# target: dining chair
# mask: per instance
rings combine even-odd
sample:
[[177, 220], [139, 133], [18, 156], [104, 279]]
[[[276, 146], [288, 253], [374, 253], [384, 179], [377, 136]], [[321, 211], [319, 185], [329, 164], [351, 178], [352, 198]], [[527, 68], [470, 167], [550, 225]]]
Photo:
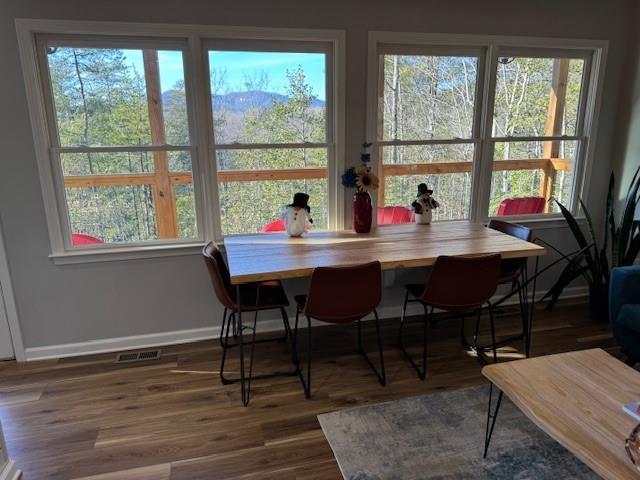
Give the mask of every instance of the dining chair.
[[[282, 373], [274, 373], [252, 377], [253, 369], [254, 349], [256, 344], [275, 341], [284, 342], [291, 337], [291, 331], [286, 309], [289, 304], [285, 291], [279, 281], [256, 282], [239, 285], [239, 298], [237, 298], [237, 291], [231, 284], [230, 275], [222, 254], [213, 242], [209, 242], [203, 249], [202, 253], [211, 279], [215, 296], [224, 307], [223, 318], [220, 335], [220, 343], [223, 349], [219, 374], [222, 384], [230, 384], [240, 381], [243, 401], [247, 406], [249, 399], [251, 380], [282, 375]], [[280, 310], [286, 334], [280, 338], [255, 340], [258, 312], [268, 310]], [[248, 378], [245, 374], [244, 365], [244, 357], [241, 355], [240, 378], [234, 379], [229, 379], [224, 376], [224, 369], [227, 351], [232, 348], [245, 345], [251, 346]], [[253, 326], [238, 325], [236, 321], [236, 315], [240, 312], [254, 312]], [[243, 334], [245, 330], [250, 330], [253, 338], [248, 342], [244, 341]], [[232, 336], [238, 339], [235, 343], [230, 343], [229, 339], [230, 331]], [[297, 375], [293, 371], [286, 375]]]
[[[483, 305], [487, 304], [489, 313], [492, 342], [493, 358], [497, 362], [497, 351], [495, 341], [495, 332], [492, 307], [490, 300], [497, 288], [500, 271], [501, 254], [492, 254], [480, 256], [469, 257], [451, 256], [439, 256], [436, 260], [425, 284], [406, 284], [406, 293], [401, 316], [398, 337], [398, 346], [416, 371], [420, 379], [425, 380], [427, 369], [427, 347], [429, 326], [432, 321], [434, 309], [445, 311], [460, 315], [463, 319], [464, 329], [464, 315], [475, 312], [480, 317]], [[407, 351], [404, 345], [403, 336], [407, 305], [411, 301], [418, 302], [424, 307], [423, 326], [423, 339], [422, 366], [418, 365]]]
[[[311, 396], [311, 364], [312, 338], [311, 319], [332, 324], [342, 324], [357, 323], [357, 350], [365, 359], [376, 375], [381, 385], [386, 386], [386, 380], [382, 344], [380, 332], [379, 320], [376, 309], [381, 300], [381, 262], [376, 261], [366, 264], [344, 267], [316, 267], [312, 273], [308, 295], [294, 296], [297, 306], [293, 337], [294, 362], [307, 399]], [[379, 354], [380, 371], [377, 370], [363, 348], [361, 320], [370, 314], [374, 314]], [[307, 362], [306, 381], [302, 373], [298, 356], [298, 327], [300, 314], [304, 314], [307, 320]]]
[[[512, 337], [503, 340], [499, 343], [506, 343], [513, 340], [524, 339], [525, 345], [525, 354], [528, 358], [530, 348], [528, 331], [530, 327], [529, 322], [529, 297], [527, 285], [528, 274], [527, 271], [527, 258], [517, 258], [515, 259], [504, 259], [501, 263], [500, 275], [498, 283], [500, 285], [511, 284], [511, 291], [505, 296], [511, 296], [513, 292], [517, 292], [522, 320], [522, 333]], [[524, 241], [531, 242], [532, 236], [532, 230], [524, 226], [496, 219], [491, 219], [486, 227], [506, 234]]]

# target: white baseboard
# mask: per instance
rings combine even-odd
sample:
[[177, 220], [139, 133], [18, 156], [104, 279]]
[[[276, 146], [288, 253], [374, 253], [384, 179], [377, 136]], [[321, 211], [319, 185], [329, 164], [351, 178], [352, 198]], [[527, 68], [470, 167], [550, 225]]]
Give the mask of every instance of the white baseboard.
[[18, 468], [14, 461], [10, 460], [9, 461], [0, 472], [0, 480], [20, 480], [22, 473]]
[[[220, 329], [219, 325], [201, 328], [113, 338], [74, 343], [26, 348], [25, 352], [27, 361], [61, 358], [145, 348], [188, 343], [219, 338]], [[282, 321], [279, 317], [259, 320], [259, 332], [279, 331], [283, 329]], [[562, 299], [578, 298], [586, 296], [588, 292], [588, 287], [567, 287], [562, 295]], [[401, 308], [400, 304], [393, 306], [386, 306], [378, 309], [379, 318], [390, 318], [399, 317]], [[416, 303], [409, 303], [407, 310], [408, 315], [418, 315], [422, 313], [422, 307]], [[504, 303], [504, 305], [514, 305], [517, 301], [516, 295]], [[545, 292], [539, 292], [538, 301], [542, 296]]]

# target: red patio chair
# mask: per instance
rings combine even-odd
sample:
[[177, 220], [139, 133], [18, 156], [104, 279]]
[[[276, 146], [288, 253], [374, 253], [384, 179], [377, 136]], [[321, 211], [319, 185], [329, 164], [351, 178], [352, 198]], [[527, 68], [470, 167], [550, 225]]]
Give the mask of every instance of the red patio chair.
[[377, 221], [378, 225], [410, 223], [413, 221], [413, 212], [404, 206], [386, 206], [386, 207], [377, 207]]
[[500, 204], [496, 215], [499, 216], [533, 214], [543, 213], [545, 206], [545, 197], [538, 197], [532, 196], [530, 197], [519, 197], [504, 199]]
[[283, 219], [278, 219], [276, 220], [271, 222], [267, 224], [260, 229], [260, 233], [275, 232], [281, 232], [286, 230], [285, 224]]
[[72, 242], [73, 246], [77, 246], [95, 244], [100, 244], [105, 243], [100, 239], [86, 234], [74, 233], [72, 235]]

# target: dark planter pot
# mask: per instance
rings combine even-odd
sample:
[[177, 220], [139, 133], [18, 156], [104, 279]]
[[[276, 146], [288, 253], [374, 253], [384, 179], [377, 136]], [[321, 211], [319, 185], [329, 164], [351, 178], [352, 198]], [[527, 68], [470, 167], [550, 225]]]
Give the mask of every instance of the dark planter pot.
[[367, 233], [370, 231], [372, 222], [372, 206], [370, 194], [366, 192], [356, 192], [353, 197], [352, 211], [353, 221], [353, 228], [356, 233]]
[[609, 310], [608, 293], [606, 289], [603, 290], [599, 289], [590, 289], [589, 298], [589, 305], [591, 318], [603, 322], [609, 322]]

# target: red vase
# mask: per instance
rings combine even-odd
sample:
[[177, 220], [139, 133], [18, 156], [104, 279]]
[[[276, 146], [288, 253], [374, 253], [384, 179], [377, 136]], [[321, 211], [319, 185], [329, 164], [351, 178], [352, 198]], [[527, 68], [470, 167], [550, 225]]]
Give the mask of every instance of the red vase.
[[353, 219], [353, 228], [356, 233], [367, 233], [370, 231], [372, 222], [372, 206], [370, 194], [366, 192], [356, 192], [353, 197], [352, 213]]

